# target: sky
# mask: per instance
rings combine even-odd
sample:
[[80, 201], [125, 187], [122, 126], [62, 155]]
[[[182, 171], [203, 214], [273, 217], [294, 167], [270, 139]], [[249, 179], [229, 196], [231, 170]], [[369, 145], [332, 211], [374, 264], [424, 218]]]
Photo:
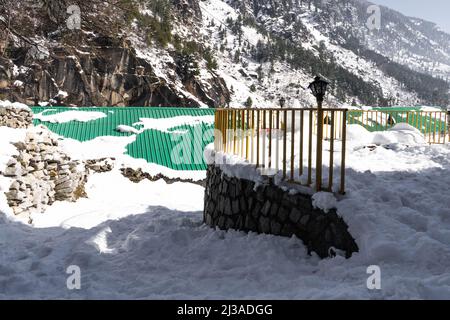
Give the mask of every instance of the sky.
[[450, 0], [369, 0], [371, 3], [380, 4], [400, 12], [408, 16], [416, 17], [436, 23], [440, 28], [450, 34], [450, 19], [447, 17], [450, 12]]

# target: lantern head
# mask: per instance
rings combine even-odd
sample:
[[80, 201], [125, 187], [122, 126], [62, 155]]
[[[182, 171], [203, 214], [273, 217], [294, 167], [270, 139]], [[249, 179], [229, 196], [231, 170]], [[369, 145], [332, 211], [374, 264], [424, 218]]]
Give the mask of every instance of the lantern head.
[[280, 107], [283, 108], [285, 107], [286, 99], [283, 97], [282, 96], [279, 100]]
[[316, 76], [313, 82], [308, 87], [311, 91], [318, 101], [323, 101], [323, 99], [326, 93], [327, 87], [330, 83], [322, 77], [320, 76]]

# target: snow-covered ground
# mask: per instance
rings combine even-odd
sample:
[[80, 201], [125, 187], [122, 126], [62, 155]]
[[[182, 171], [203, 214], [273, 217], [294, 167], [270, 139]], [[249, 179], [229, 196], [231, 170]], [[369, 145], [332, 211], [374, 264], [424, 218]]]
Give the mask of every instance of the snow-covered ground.
[[[167, 184], [163, 181], [132, 183], [121, 175], [117, 165], [112, 172], [91, 175], [86, 188], [88, 198], [74, 203], [57, 202], [43, 214], [33, 214], [33, 224], [29, 225], [7, 214], [0, 214], [0, 298], [108, 298], [117, 299], [174, 298], [225, 299], [229, 298], [290, 299], [306, 298], [313, 299], [359, 298], [363, 299], [398, 298], [416, 299], [450, 298], [450, 199], [448, 192], [450, 181], [450, 145], [427, 145], [416, 139], [416, 133], [384, 133], [391, 140], [382, 140], [379, 133], [369, 133], [360, 128], [350, 126], [348, 150], [347, 194], [337, 199], [337, 211], [347, 222], [361, 251], [348, 260], [339, 256], [333, 259], [320, 260], [316, 255], [309, 256], [301, 240], [233, 231], [226, 232], [212, 229], [202, 224], [203, 187], [188, 183]], [[381, 269], [381, 290], [367, 290], [367, 267], [377, 264]], [[81, 270], [81, 290], [67, 290], [67, 267], [77, 265]], [[330, 196], [315, 196], [317, 202], [330, 203]], [[95, 143], [78, 145], [74, 150], [91, 149]], [[404, 136], [411, 134], [414, 139], [403, 140]], [[17, 130], [19, 136], [24, 130]]]

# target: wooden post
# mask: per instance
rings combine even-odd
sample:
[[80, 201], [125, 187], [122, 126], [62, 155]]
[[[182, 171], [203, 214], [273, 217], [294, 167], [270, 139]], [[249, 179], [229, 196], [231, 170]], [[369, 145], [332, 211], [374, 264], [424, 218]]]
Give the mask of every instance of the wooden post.
[[342, 125], [343, 123], [342, 141], [341, 160], [341, 179], [340, 192], [341, 194], [345, 194], [345, 169], [346, 161], [345, 163], [346, 157], [346, 124], [347, 110], [343, 110], [343, 120]]
[[324, 120], [323, 115], [324, 115], [322, 107], [322, 101], [318, 100], [317, 123], [317, 133], [316, 156], [316, 191], [321, 191], [322, 187], [322, 155], [323, 129], [323, 122]]

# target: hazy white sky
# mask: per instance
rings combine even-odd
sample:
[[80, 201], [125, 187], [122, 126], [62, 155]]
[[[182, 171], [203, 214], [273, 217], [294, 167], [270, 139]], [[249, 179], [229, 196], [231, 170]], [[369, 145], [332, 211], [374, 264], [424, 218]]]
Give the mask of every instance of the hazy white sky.
[[396, 10], [408, 16], [411, 16], [434, 22], [446, 32], [450, 33], [450, 20], [449, 16], [450, 12], [450, 0], [368, 0], [374, 3], [383, 5]]

